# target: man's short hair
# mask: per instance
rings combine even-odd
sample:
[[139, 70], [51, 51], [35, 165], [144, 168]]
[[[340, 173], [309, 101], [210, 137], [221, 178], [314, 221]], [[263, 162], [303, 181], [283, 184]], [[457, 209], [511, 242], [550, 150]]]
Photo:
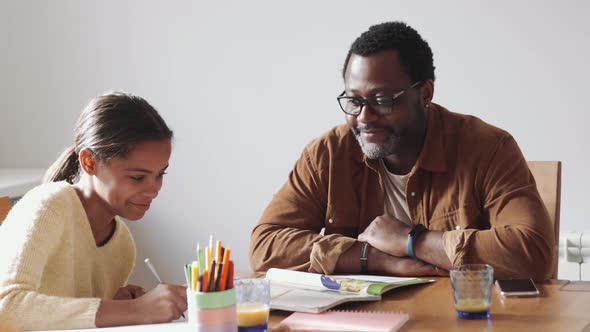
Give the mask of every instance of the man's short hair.
[[352, 44], [346, 58], [342, 72], [344, 78], [351, 54], [366, 56], [387, 49], [394, 49], [398, 51], [401, 63], [413, 82], [428, 80], [435, 80], [433, 60], [433, 55], [431, 49], [426, 41], [421, 37], [417, 31], [403, 22], [397, 21], [378, 24], [371, 26], [368, 31], [361, 34]]

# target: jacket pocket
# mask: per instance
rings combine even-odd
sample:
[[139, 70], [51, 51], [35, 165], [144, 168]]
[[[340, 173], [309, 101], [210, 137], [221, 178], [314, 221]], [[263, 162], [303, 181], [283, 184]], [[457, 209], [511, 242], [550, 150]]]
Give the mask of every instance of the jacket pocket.
[[483, 229], [490, 228], [488, 224], [486, 228], [486, 223], [480, 222], [481, 215], [480, 214], [480, 210], [471, 205], [467, 205], [447, 212], [438, 213], [434, 213], [430, 220], [428, 228], [431, 230], [444, 231], [468, 229]]

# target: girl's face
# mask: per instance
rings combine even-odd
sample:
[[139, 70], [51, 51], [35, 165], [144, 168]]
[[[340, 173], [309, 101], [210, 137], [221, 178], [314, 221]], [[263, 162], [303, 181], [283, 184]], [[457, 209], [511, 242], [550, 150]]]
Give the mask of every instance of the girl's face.
[[114, 158], [107, 161], [98, 163], [93, 179], [93, 187], [97, 194], [105, 204], [105, 208], [110, 212], [130, 220], [137, 220], [143, 217], [145, 213], [149, 208], [152, 201], [157, 195], [162, 186], [164, 174], [168, 166], [171, 150], [171, 140], [150, 140], [134, 145], [129, 154], [124, 158]]

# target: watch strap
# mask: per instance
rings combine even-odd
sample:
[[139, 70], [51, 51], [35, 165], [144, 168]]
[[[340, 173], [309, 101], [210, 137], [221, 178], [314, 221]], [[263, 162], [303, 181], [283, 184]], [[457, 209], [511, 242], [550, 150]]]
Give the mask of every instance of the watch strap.
[[369, 243], [367, 242], [363, 242], [361, 248], [360, 264], [361, 268], [361, 273], [365, 275], [368, 271], [368, 251]]
[[415, 247], [415, 243], [419, 236], [424, 233], [427, 229], [426, 227], [421, 224], [416, 224], [418, 225], [414, 226], [408, 235], [407, 247], [406, 247], [409, 258], [410, 257], [416, 260], [418, 259], [415, 254], [414, 247]]

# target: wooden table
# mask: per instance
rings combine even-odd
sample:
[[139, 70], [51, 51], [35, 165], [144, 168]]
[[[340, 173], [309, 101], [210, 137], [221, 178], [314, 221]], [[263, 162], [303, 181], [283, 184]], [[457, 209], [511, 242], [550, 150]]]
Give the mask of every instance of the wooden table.
[[[400, 331], [558, 331], [590, 331], [590, 292], [576, 292], [559, 290], [567, 281], [551, 281], [536, 284], [541, 292], [540, 297], [524, 298], [503, 298], [494, 286], [491, 310], [491, 318], [487, 320], [463, 320], [456, 317], [453, 302], [449, 278], [434, 278], [436, 282], [429, 284], [421, 285], [390, 291], [384, 295], [382, 301], [376, 302], [350, 303], [341, 305], [336, 309], [361, 310], [372, 310], [403, 311], [409, 313], [410, 319]], [[270, 318], [270, 327], [276, 327], [282, 319], [288, 316], [291, 312], [273, 311]]]

